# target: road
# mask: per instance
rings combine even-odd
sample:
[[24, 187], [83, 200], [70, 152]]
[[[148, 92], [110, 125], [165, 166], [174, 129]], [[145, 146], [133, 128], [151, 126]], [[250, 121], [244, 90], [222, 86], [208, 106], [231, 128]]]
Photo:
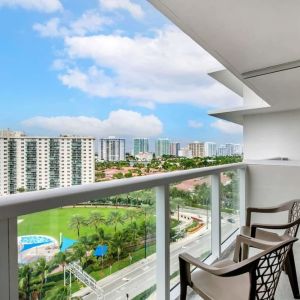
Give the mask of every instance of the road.
[[[156, 254], [154, 254], [145, 259], [144, 259], [99, 281], [98, 284], [104, 289], [105, 300], [122, 300], [126, 299], [126, 294], [129, 293], [129, 300], [141, 293], [156, 283], [156, 274], [155, 270], [156, 266]], [[170, 264], [171, 274], [172, 274], [179, 269], [178, 260], [178, 255], [183, 252], [187, 252], [192, 255], [198, 257], [210, 250], [211, 244], [211, 240], [210, 229], [194, 234], [175, 243], [172, 243], [170, 247]], [[72, 295], [75, 296], [82, 296], [84, 300], [96, 300], [96, 297], [89, 288], [85, 288]], [[222, 221], [222, 233], [226, 236], [238, 225], [230, 223], [226, 221]]]

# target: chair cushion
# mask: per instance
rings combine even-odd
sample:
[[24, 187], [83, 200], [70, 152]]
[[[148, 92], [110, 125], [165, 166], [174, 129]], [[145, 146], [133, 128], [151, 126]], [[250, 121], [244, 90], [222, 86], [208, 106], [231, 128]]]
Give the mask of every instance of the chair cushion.
[[[280, 235], [276, 233], [260, 229], [257, 229], [255, 238], [271, 242], [280, 242], [286, 239], [287, 237], [284, 235]], [[242, 234], [250, 237], [251, 235], [250, 227], [248, 226], [242, 226], [240, 230], [241, 235]]]
[[[249, 300], [250, 285], [249, 272], [238, 276], [228, 277], [222, 277], [213, 275], [205, 271], [197, 269], [192, 274], [193, 289], [202, 297], [205, 299], [224, 300]], [[218, 262], [212, 265], [219, 267], [225, 267], [234, 264], [234, 262], [230, 260], [224, 260]]]

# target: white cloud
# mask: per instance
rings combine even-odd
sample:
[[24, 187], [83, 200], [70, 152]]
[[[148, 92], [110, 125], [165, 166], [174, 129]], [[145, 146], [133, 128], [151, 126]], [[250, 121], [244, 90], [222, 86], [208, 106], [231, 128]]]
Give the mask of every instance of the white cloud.
[[0, 8], [1, 6], [14, 7], [20, 7], [24, 9], [31, 10], [39, 11], [47, 13], [51, 13], [62, 10], [64, 8], [59, 0], [0, 0]]
[[189, 120], [188, 122], [188, 126], [192, 128], [199, 128], [203, 127], [203, 123], [195, 120]]
[[241, 134], [243, 131], [243, 129], [241, 125], [236, 124], [222, 120], [218, 120], [212, 123], [211, 122], [211, 127], [215, 128], [227, 134]]
[[99, 0], [101, 6], [106, 9], [109, 10], [118, 10], [120, 9], [128, 11], [134, 18], [140, 19], [144, 17], [144, 13], [141, 6], [135, 3], [130, 0]]
[[[157, 103], [188, 103], [201, 106], [215, 107], [237, 105], [241, 99], [227, 89], [208, 77], [207, 71], [221, 65], [198, 45], [178, 29], [173, 26], [169, 26], [155, 32], [153, 38], [139, 35], [132, 37], [117, 35], [99, 35], [84, 37], [67, 37], [65, 40], [67, 59], [72, 60], [77, 63], [81, 60], [89, 61], [91, 66], [86, 69], [75, 68], [67, 70], [59, 76], [64, 85], [79, 89], [88, 94], [99, 97], [117, 97], [131, 100], [135, 104], [152, 108]], [[106, 69], [113, 70], [109, 74], [105, 73]]]
[[119, 136], [135, 136], [152, 137], [160, 135], [163, 129], [163, 124], [155, 115], [144, 115], [133, 111], [120, 109], [115, 111], [110, 112], [108, 118], [103, 120], [92, 117], [80, 116], [76, 117], [70, 116], [46, 117], [38, 116], [23, 121], [22, 125], [27, 127], [41, 129], [60, 134], [90, 135], [97, 137], [104, 137], [112, 135]]
[[40, 23], [33, 24], [33, 29], [39, 33], [43, 37], [55, 37], [78, 36], [83, 36], [87, 34], [94, 34], [102, 30], [104, 25], [111, 23], [111, 20], [106, 17], [101, 16], [99, 13], [93, 10], [89, 10], [82, 14], [81, 17], [76, 20], [69, 23], [70, 24], [65, 24], [58, 18], [52, 18], [44, 24]]

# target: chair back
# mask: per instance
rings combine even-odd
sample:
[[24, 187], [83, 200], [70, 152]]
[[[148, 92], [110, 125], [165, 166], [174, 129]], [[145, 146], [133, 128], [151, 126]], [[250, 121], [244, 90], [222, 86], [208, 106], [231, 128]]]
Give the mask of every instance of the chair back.
[[255, 260], [254, 267], [250, 273], [251, 281], [250, 300], [270, 300], [274, 299], [275, 293], [283, 266], [284, 263], [291, 246], [297, 239], [291, 238], [261, 253], [261, 257], [259, 254], [259, 258]]
[[[293, 201], [290, 209], [289, 210], [288, 222], [290, 223], [300, 219], [300, 200], [297, 200]], [[285, 234], [290, 236], [292, 237], [296, 237], [299, 227], [299, 223], [298, 223], [293, 226], [287, 229], [286, 228]]]

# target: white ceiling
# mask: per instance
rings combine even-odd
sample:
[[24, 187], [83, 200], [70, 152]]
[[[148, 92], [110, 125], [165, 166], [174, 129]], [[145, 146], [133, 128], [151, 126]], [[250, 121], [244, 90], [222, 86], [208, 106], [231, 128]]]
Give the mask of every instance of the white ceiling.
[[[271, 106], [270, 110], [286, 110], [300, 108], [300, 0], [290, 0], [181, 0], [148, 0], [157, 8], [218, 60], [233, 74]], [[255, 77], [246, 79], [245, 73], [254, 71]], [[284, 67], [278, 65], [282, 64], [288, 64]], [[289, 69], [292, 64], [293, 68]], [[283, 71], [280, 69], [288, 69]]]

